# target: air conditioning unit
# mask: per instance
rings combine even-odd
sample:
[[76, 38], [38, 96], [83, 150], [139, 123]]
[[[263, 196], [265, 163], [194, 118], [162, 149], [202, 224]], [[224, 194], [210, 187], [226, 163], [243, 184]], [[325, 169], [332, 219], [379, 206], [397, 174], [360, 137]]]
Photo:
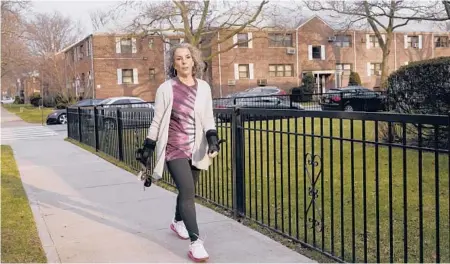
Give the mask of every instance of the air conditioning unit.
[[296, 51], [295, 48], [291, 47], [289, 47], [286, 49], [286, 53], [289, 54], [295, 54]]
[[228, 80], [228, 85], [232, 86], [236, 84], [236, 80], [232, 79], [229, 79], [231, 80]]
[[416, 48], [418, 48], [419, 44], [418, 46], [418, 43], [413, 43], [413, 47]]
[[336, 36], [332, 36], [328, 37], [328, 42], [332, 42], [336, 41]]
[[258, 87], [259, 86], [263, 86], [267, 85], [267, 79], [258, 79], [257, 82]]

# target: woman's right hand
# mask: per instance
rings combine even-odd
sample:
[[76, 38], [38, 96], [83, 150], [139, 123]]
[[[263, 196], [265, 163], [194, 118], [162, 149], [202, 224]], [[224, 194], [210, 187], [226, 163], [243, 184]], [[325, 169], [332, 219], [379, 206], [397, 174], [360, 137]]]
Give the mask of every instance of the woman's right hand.
[[156, 145], [156, 141], [155, 141], [148, 138], [144, 139], [143, 148], [138, 149], [136, 153], [136, 160], [140, 161], [144, 166], [147, 166], [148, 161], [151, 156], [152, 156]]

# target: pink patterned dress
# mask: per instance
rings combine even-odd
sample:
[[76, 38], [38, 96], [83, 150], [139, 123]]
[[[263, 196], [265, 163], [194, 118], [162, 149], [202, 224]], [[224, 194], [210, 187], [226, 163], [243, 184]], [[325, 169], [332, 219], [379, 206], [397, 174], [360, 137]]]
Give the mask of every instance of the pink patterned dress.
[[197, 83], [193, 86], [188, 86], [182, 83], [178, 78], [174, 78], [174, 83], [172, 87], [173, 91], [173, 103], [171, 116], [169, 125], [168, 138], [166, 149], [166, 161], [183, 158], [192, 159], [192, 149], [194, 144], [195, 130], [194, 108], [197, 89]]

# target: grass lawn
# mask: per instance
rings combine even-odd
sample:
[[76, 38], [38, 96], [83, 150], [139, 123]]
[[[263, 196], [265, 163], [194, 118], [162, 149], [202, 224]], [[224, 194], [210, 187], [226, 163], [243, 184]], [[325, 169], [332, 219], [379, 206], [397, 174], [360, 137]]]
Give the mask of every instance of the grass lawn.
[[[449, 181], [449, 155], [396, 147], [376, 146], [367, 143], [375, 140], [375, 124], [366, 120], [364, 129], [361, 121], [334, 121], [306, 118], [278, 121], [249, 122], [245, 124], [243, 149], [244, 153], [243, 174], [244, 179], [246, 216], [350, 262], [376, 262], [379, 255], [379, 262], [420, 262], [420, 247], [423, 247], [423, 262], [437, 262], [436, 237], [439, 237], [440, 262], [450, 262]], [[227, 141], [221, 148], [221, 153], [207, 173], [202, 173], [196, 190], [198, 195], [227, 207], [231, 207], [233, 194], [232, 167], [231, 128], [222, 126], [218, 131]], [[117, 157], [118, 142], [117, 131], [99, 132], [100, 149], [109, 155]], [[137, 164], [134, 160], [135, 139], [133, 130], [124, 130], [123, 137], [124, 162], [136, 168]], [[319, 156], [315, 168], [308, 163], [308, 153]], [[138, 132], [141, 142], [147, 131], [141, 128]], [[362, 140], [366, 142], [348, 142], [350, 138]], [[314, 204], [311, 197], [315, 190], [317, 197]], [[164, 179], [171, 183], [170, 177], [166, 172]], [[312, 179], [317, 180], [311, 193]], [[311, 228], [315, 219], [317, 227]], [[409, 258], [405, 261], [405, 249]], [[438, 201], [440, 210], [435, 210]], [[422, 234], [423, 246], [419, 243]], [[419, 232], [422, 225], [423, 234]]]
[[25, 121], [31, 123], [46, 123], [46, 119], [48, 115], [49, 114], [55, 109], [51, 108], [44, 108], [40, 109], [29, 104], [17, 105], [19, 104], [5, 104], [2, 106], [10, 112], [15, 114]]
[[9, 146], [1, 145], [1, 206], [2, 210], [1, 219], [1, 263], [46, 263], [47, 260], [38, 235], [34, 220], [28, 201], [26, 194], [23, 188], [22, 183], [13, 154], [12, 150]]

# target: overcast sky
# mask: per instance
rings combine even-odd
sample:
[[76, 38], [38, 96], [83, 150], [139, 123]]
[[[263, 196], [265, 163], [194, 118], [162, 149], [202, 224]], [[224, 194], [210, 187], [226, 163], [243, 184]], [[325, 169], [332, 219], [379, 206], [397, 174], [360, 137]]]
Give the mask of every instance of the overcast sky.
[[[55, 1], [48, 1], [34, 0], [32, 2], [34, 11], [39, 13], [43, 12], [47, 13], [51, 13], [54, 11], [59, 11], [64, 15], [69, 16], [75, 21], [80, 21], [83, 28], [83, 33], [86, 35], [93, 33], [93, 29], [90, 18], [89, 14], [91, 11], [102, 10], [106, 10], [110, 7], [114, 5], [118, 1], [103, 1], [99, 0], [95, 1], [88, 1], [84, 0], [78, 1], [67, 1], [63, 0]], [[400, 31], [426, 31], [433, 30], [434, 26], [427, 23], [418, 24], [414, 23], [400, 29]], [[312, 13], [308, 11], [304, 11], [305, 15], [307, 16]], [[325, 18], [327, 17], [321, 15]]]

